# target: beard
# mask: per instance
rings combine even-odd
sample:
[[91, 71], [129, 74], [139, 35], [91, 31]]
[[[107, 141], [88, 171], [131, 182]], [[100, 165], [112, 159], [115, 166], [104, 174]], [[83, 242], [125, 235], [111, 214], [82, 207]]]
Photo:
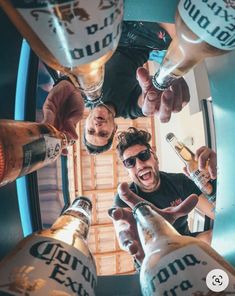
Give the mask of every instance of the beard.
[[151, 169], [151, 175], [149, 179], [150, 180], [145, 180], [140, 178], [139, 176], [135, 176], [135, 178], [134, 182], [139, 186], [142, 191], [147, 192], [152, 192], [156, 190], [159, 187], [160, 183], [160, 174], [158, 168], [158, 166], [157, 166]]

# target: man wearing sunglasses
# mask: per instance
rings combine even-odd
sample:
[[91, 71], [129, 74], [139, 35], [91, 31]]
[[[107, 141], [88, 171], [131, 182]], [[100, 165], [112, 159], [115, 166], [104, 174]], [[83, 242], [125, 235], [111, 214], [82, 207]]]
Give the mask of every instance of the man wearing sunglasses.
[[[159, 163], [156, 154], [152, 149], [149, 143], [151, 136], [148, 132], [131, 127], [126, 131], [119, 134], [118, 138], [119, 142], [117, 148], [120, 157], [132, 181], [128, 188], [127, 183], [121, 193], [122, 198], [125, 194], [131, 198], [135, 195], [151, 203], [160, 210], [166, 210], [171, 212], [174, 218], [174, 212], [178, 219], [173, 219], [173, 225], [179, 233], [183, 235], [196, 236], [209, 243], [211, 238], [211, 231], [200, 233], [191, 233], [188, 226], [187, 216], [188, 212], [179, 210], [178, 213], [178, 208], [184, 205], [188, 198], [191, 199], [193, 194], [198, 196], [198, 201], [196, 206], [199, 210], [212, 219], [214, 219], [214, 205], [208, 201], [198, 188], [193, 181], [183, 174], [168, 173], [159, 171]], [[120, 245], [123, 249], [128, 249], [131, 254], [143, 259], [143, 255], [140, 250], [135, 222], [125, 202], [122, 201], [118, 193], [115, 198], [115, 206], [118, 209], [112, 209], [109, 213], [113, 219]], [[196, 153], [199, 163], [199, 168], [204, 169], [207, 162], [212, 180], [216, 178], [216, 153], [207, 147], [201, 147]], [[124, 232], [120, 230], [119, 225], [127, 224]]]

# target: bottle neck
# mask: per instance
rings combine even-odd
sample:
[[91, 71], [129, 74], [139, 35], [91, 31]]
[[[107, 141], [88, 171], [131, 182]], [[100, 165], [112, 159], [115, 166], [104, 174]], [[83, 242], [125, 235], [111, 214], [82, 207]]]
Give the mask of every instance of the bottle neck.
[[179, 236], [180, 234], [175, 230], [173, 226], [154, 210], [147, 203], [143, 202], [141, 206], [137, 205], [138, 208], [135, 210], [134, 208], [134, 216], [137, 222], [138, 233], [140, 238], [141, 243], [145, 253], [146, 254], [154, 248], [161, 244], [161, 240], [165, 240], [167, 238], [174, 236]]
[[89, 229], [91, 222], [91, 214], [92, 204], [88, 199], [84, 197], [79, 198], [75, 199], [70, 207], [64, 211], [62, 215], [58, 218], [52, 226], [51, 229], [54, 232], [56, 232], [57, 236], [62, 235], [66, 235], [69, 241], [69, 239], [73, 242], [76, 236], [86, 240], [88, 235]]
[[172, 137], [167, 137], [167, 140], [168, 142], [172, 147], [177, 154], [185, 164], [186, 164], [191, 161], [195, 161], [195, 156], [194, 154], [189, 148], [179, 141], [177, 139], [175, 136], [170, 136]]
[[57, 239], [64, 238], [66, 238], [66, 241], [71, 242], [72, 242], [78, 237], [86, 241], [88, 236], [89, 228], [89, 223], [83, 219], [79, 218], [79, 215], [64, 214], [58, 218], [51, 227], [51, 231], [55, 234]]

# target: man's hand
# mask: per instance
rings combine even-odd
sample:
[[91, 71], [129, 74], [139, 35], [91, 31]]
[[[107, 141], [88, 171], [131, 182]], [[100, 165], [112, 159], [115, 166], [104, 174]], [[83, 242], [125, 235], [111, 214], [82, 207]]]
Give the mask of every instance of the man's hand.
[[216, 179], [217, 177], [217, 156], [215, 152], [211, 149], [205, 146], [203, 146], [196, 150], [195, 157], [197, 161], [198, 159], [199, 169], [200, 170], [204, 170], [207, 168], [209, 172], [211, 179]]
[[[204, 170], [208, 170], [211, 179], [216, 179], [217, 177], [217, 157], [216, 152], [209, 148], [205, 146], [203, 146], [196, 150], [195, 154], [195, 158], [198, 162], [199, 170], [203, 171]], [[183, 169], [186, 174], [190, 177], [186, 167], [183, 168]]]
[[176, 79], [168, 89], [164, 91], [160, 91], [153, 86], [152, 80], [148, 72], [145, 68], [142, 67], [137, 69], [137, 79], [142, 89], [143, 100], [142, 103], [142, 111], [144, 115], [149, 116], [157, 115], [161, 122], [167, 122], [170, 120], [172, 112], [180, 112], [185, 105], [189, 102], [190, 98], [189, 88], [187, 84], [183, 78]]
[[65, 133], [69, 141], [70, 140], [77, 140], [78, 136], [76, 130], [76, 124], [82, 119], [84, 110], [84, 103], [82, 97], [80, 93], [70, 81], [63, 80], [56, 85], [49, 93], [43, 106], [43, 112], [44, 118], [43, 122], [51, 124], [61, 131]]
[[[131, 191], [127, 183], [123, 183], [119, 185], [118, 192], [121, 199], [131, 208], [116, 208], [110, 209], [109, 213], [113, 219], [114, 224], [117, 237], [121, 248], [127, 251], [132, 255], [141, 263], [144, 257], [144, 252], [141, 245], [138, 234], [135, 220], [131, 211], [138, 202], [146, 201]], [[188, 214], [196, 205], [198, 201], [198, 195], [192, 194], [185, 200], [182, 203], [175, 207], [169, 207], [165, 209], [159, 209], [152, 204], [152, 208], [168, 221], [172, 224], [179, 218]]]

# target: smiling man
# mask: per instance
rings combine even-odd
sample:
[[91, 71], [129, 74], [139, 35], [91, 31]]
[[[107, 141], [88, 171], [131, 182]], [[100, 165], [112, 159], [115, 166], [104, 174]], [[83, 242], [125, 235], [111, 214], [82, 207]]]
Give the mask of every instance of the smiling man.
[[86, 120], [83, 137], [83, 141], [87, 149], [90, 154], [94, 154], [101, 153], [107, 150], [112, 146], [113, 138], [117, 129], [117, 126], [114, 121], [115, 116], [116, 112], [113, 106], [108, 104], [103, 104], [101, 103], [91, 110]]
[[[179, 173], [167, 173], [159, 170], [159, 162], [155, 152], [154, 152], [149, 143], [151, 139], [151, 134], [143, 130], [137, 130], [136, 128], [130, 127], [127, 131], [121, 132], [118, 136], [118, 143], [117, 148], [119, 155], [122, 160], [124, 165], [127, 170], [132, 182], [129, 186], [130, 190], [143, 199], [148, 201], [158, 208], [160, 209], [164, 209], [177, 206], [183, 202], [192, 194], [198, 195], [198, 202], [196, 207], [207, 216], [214, 219], [214, 215], [213, 211], [214, 205], [209, 202], [192, 180], [188, 178], [185, 174]], [[210, 241], [210, 237], [209, 233], [191, 233], [188, 226], [187, 215], [184, 215], [175, 221], [173, 225], [180, 234], [192, 236], [199, 236], [209, 243]], [[216, 176], [215, 152], [206, 147], [202, 147], [196, 151], [200, 151], [198, 156], [199, 166], [200, 168], [201, 163], [208, 163], [209, 168], [213, 176]], [[128, 206], [121, 200], [119, 195], [117, 194], [115, 198], [115, 206], [126, 208]]]

